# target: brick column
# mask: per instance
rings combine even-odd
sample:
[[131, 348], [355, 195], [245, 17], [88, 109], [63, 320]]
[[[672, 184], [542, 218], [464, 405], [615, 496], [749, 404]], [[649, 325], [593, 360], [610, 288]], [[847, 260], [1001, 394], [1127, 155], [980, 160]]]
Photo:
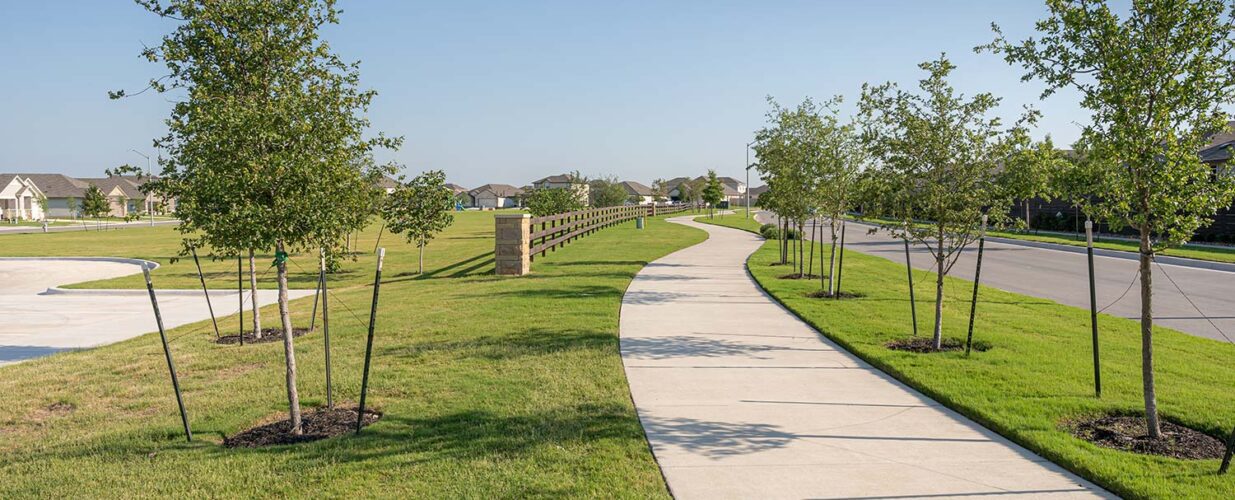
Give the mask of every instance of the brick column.
[[495, 271], [497, 275], [506, 275], [519, 276], [528, 274], [530, 270], [530, 254], [531, 216], [527, 214], [495, 214]]

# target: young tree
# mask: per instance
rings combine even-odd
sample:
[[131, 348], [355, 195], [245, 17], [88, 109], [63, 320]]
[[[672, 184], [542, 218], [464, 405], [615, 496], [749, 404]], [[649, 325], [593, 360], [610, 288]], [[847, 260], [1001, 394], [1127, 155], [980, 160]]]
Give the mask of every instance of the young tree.
[[[918, 65], [930, 75], [919, 82], [921, 93], [906, 92], [892, 82], [876, 86], [864, 85], [859, 105], [863, 143], [879, 164], [877, 173], [867, 178], [878, 185], [869, 190], [873, 197], [867, 201], [867, 211], [897, 222], [887, 227], [895, 235], [924, 245], [935, 260], [936, 282], [933, 348], [941, 348], [944, 280], [965, 247], [976, 240], [981, 216], [988, 207], [997, 207], [988, 214], [997, 222], [1007, 218], [1003, 208], [1011, 203], [996, 181], [999, 165], [1027, 135], [1019, 122], [1004, 130], [998, 118], [987, 116], [1001, 101], [989, 93], [982, 93], [967, 99], [948, 84], [947, 77], [956, 68], [944, 55], [937, 60]], [[1031, 112], [1021, 120], [1031, 120], [1036, 116]]]
[[1006, 159], [1001, 170], [998, 174], [998, 185], [1007, 192], [1009, 198], [1022, 204], [1024, 215], [1023, 221], [1018, 221], [1017, 225], [1023, 225], [1026, 230], [1032, 228], [1030, 209], [1030, 200], [1036, 198], [1051, 200], [1057, 195], [1057, 185], [1053, 182], [1067, 166], [1067, 161], [1048, 136], [1045, 140], [1035, 143], [1028, 147], [1016, 151]]
[[709, 169], [707, 173], [706, 183], [702, 191], [702, 200], [709, 205], [709, 218], [713, 218], [715, 213], [715, 209], [723, 199], [723, 188], [714, 169]]
[[[827, 281], [827, 294], [834, 297], [838, 292], [834, 277], [838, 275], [838, 263], [836, 259], [838, 237], [844, 228], [843, 223], [844, 217], [853, 207], [859, 174], [867, 162], [866, 150], [862, 147], [854, 123], [840, 125], [835, 106], [829, 106], [830, 114], [824, 118], [822, 131], [823, 137], [822, 161], [819, 165], [818, 172], [820, 176], [816, 195], [819, 199], [819, 213], [828, 218], [831, 240]], [[840, 104], [839, 97], [832, 102]]]
[[616, 178], [606, 178], [602, 177], [589, 181], [589, 194], [591, 198], [591, 206], [596, 207], [610, 207], [623, 205], [627, 201], [629, 197]]
[[1094, 200], [1088, 210], [1113, 228], [1130, 227], [1139, 232], [1143, 398], [1149, 437], [1162, 437], [1157, 409], [1152, 338], [1152, 262], [1157, 251], [1187, 241], [1197, 229], [1207, 223], [1218, 209], [1230, 205], [1235, 185], [1227, 172], [1217, 172], [1201, 161], [1197, 153], [1212, 135], [1223, 130], [1229, 117], [1223, 108], [1235, 100], [1235, 6], [1223, 0], [1165, 1], [1135, 1], [1123, 19], [1103, 2], [1048, 0], [1048, 17], [1035, 24], [1040, 36], [1017, 43], [1007, 41], [997, 25], [992, 25], [997, 39], [983, 47], [1026, 69], [1023, 80], [1040, 79], [1046, 84], [1043, 98], [1067, 87], [1079, 92], [1082, 106], [1092, 112], [1092, 123], [1083, 128], [1082, 137], [1095, 161], [1082, 162], [1092, 170]]
[[382, 207], [382, 213], [392, 234], [405, 234], [408, 241], [417, 245], [419, 249], [418, 275], [423, 273], [424, 248], [435, 235], [453, 222], [453, 191], [446, 185], [444, 172], [438, 170], [423, 173], [405, 184], [401, 183], [385, 200]]
[[96, 220], [96, 229], [98, 229], [97, 222], [98, 219], [110, 213], [110, 201], [102, 191], [95, 184], [90, 184], [85, 191], [81, 205], [81, 210], [85, 216]]
[[[752, 148], [757, 154], [757, 169], [770, 190], [763, 195], [772, 194], [767, 198], [775, 207], [774, 212], [789, 226], [795, 226], [799, 235], [803, 233], [805, 221], [817, 210], [821, 186], [819, 171], [823, 164], [820, 106], [808, 97], [794, 109], [782, 107], [769, 97], [770, 110], [767, 114], [768, 125], [758, 131]], [[798, 275], [803, 274], [805, 265], [800, 237], [793, 252], [799, 268]], [[786, 237], [782, 242], [782, 262], [787, 261], [790, 242]], [[767, 206], [761, 194], [761, 205]]]
[[[309, 250], [316, 256], [319, 246], [337, 254], [344, 236], [366, 224], [376, 206], [378, 178], [394, 168], [374, 166], [371, 154], [375, 148], [397, 148], [400, 139], [363, 137], [370, 123], [364, 116], [375, 92], [358, 90], [358, 64], [342, 61], [319, 36], [324, 26], [338, 23], [338, 11], [331, 0], [312, 0], [201, 2], [194, 0], [139, 0], [141, 6], [176, 25], [172, 32], [142, 53], [148, 60], [165, 64], [168, 74], [150, 81], [149, 89], [178, 94], [167, 124], [169, 133], [155, 143], [167, 152], [161, 176], [152, 187], [166, 199], [177, 198], [183, 248], [209, 248], [224, 255], [238, 255], [249, 249], [274, 249], [285, 358], [289, 418], [293, 434], [302, 433], [290, 310], [288, 306], [287, 263], [290, 251]], [[112, 92], [113, 99], [125, 96], [125, 91]]]
[[665, 179], [655, 179], [651, 187], [651, 195], [654, 203], [659, 203], [667, 200], [668, 198], [667, 194], [669, 190], [667, 188]]
[[577, 193], [570, 189], [560, 188], [542, 188], [530, 190], [524, 193], [523, 204], [534, 217], [538, 217], [573, 211], [581, 210], [585, 207]]

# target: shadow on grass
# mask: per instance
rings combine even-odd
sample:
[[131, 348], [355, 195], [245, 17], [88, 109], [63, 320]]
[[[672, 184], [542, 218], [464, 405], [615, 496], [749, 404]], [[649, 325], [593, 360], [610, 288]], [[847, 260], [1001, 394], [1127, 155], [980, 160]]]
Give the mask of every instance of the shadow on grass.
[[618, 337], [613, 333], [591, 330], [554, 330], [535, 328], [528, 328], [513, 334], [501, 336], [483, 336], [467, 339], [430, 341], [408, 346], [377, 348], [377, 354], [381, 356], [392, 356], [405, 359], [414, 360], [423, 355], [435, 355], [448, 352], [459, 358], [465, 357], [498, 360], [529, 356], [542, 356], [570, 350], [595, 350], [616, 351]]

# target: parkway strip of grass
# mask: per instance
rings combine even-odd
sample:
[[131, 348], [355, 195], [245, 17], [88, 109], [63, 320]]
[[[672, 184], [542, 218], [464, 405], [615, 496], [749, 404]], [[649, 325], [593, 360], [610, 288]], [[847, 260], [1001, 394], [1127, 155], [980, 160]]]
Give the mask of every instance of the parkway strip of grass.
[[[987, 287], [981, 288], [974, 338], [991, 343], [992, 349], [965, 357], [963, 352], [920, 354], [889, 350], [885, 343], [912, 335], [905, 265], [852, 251], [844, 252], [843, 290], [861, 295], [857, 298], [834, 300], [808, 297], [820, 288], [818, 281], [778, 279], [786, 270], [772, 265], [780, 257], [776, 241], [769, 241], [748, 259], [749, 272], [768, 293], [829, 338], [880, 369], [1006, 437], [1126, 498], [1235, 498], [1235, 474], [1217, 476], [1218, 460], [1186, 460], [1140, 455], [1095, 446], [1070, 435], [1067, 421], [1108, 413], [1138, 415], [1142, 410], [1139, 324], [1132, 320], [1100, 315], [1103, 398], [1093, 396], [1089, 311]], [[1157, 327], [1154, 342], [1159, 405], [1164, 418], [1224, 439], [1235, 420], [1235, 346]], [[972, 282], [947, 278], [944, 337], [965, 338]], [[933, 273], [915, 270], [919, 332], [928, 336], [933, 318]], [[701, 216], [698, 221], [755, 231], [759, 224], [735, 216], [710, 220]]]
[[[258, 449], [226, 449], [221, 438], [286, 413], [282, 343], [239, 346], [214, 344], [209, 320], [168, 332], [196, 441], [185, 443], [157, 333], [99, 348], [59, 354], [0, 368], [0, 498], [57, 497], [473, 497], [586, 496], [655, 498], [668, 496], [630, 400], [618, 349], [618, 314], [624, 289], [646, 262], [706, 239], [706, 233], [657, 218], [638, 231], [632, 222], [600, 231], [536, 261], [529, 277], [493, 276], [493, 214], [467, 211], [428, 248], [425, 276], [415, 276], [415, 248], [388, 234], [381, 240], [387, 248], [368, 401], [385, 415], [362, 433], [305, 444]], [[374, 257], [366, 253], [339, 275], [330, 305], [335, 404], [354, 405], [358, 398]], [[38, 238], [0, 236], [0, 254], [89, 255], [166, 258], [174, 252], [176, 233], [158, 227], [99, 234], [40, 234]], [[296, 340], [300, 395], [306, 409], [326, 404], [321, 329]], [[158, 282], [195, 286], [191, 260], [159, 269]], [[297, 326], [308, 326], [312, 297], [292, 302]], [[359, 248], [373, 249], [377, 227], [362, 235]], [[273, 324], [276, 308], [262, 309], [267, 322]], [[234, 315], [223, 320], [224, 329], [238, 325]], [[312, 258], [292, 257], [310, 267]]]

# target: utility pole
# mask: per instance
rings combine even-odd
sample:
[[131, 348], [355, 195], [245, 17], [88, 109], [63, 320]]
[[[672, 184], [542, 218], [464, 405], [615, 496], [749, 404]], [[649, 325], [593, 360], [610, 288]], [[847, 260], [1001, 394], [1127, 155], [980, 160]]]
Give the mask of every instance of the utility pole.
[[[145, 203], [150, 220], [150, 226], [154, 227], [153, 206], [149, 198], [149, 193], [144, 193], [146, 197]], [[150, 158], [149, 156], [134, 149], [129, 150], [139, 155], [146, 159], [147, 165], [145, 173], [148, 182], [150, 178]]]

